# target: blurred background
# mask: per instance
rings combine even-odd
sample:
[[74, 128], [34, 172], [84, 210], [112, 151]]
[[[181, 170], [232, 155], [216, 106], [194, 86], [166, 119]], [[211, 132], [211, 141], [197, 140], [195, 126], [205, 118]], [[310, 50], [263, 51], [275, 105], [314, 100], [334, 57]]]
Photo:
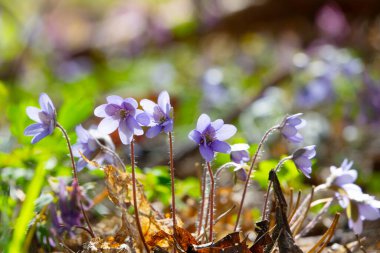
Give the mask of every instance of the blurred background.
[[[330, 165], [340, 165], [345, 157], [354, 161], [354, 166], [359, 172], [359, 183], [365, 191], [379, 196], [380, 170], [380, 40], [380, 0], [308, 0], [233, 0], [132, 0], [128, 1], [110, 0], [53, 0], [17, 1], [0, 0], [0, 116], [1, 244], [6, 244], [27, 194], [28, 185], [38, 164], [45, 162], [46, 170], [41, 187], [43, 192], [55, 177], [70, 177], [71, 171], [64, 140], [59, 132], [35, 145], [30, 145], [30, 137], [23, 136], [24, 128], [31, 123], [24, 112], [27, 105], [36, 105], [41, 92], [47, 92], [57, 107], [59, 121], [68, 131], [74, 143], [76, 139], [74, 128], [81, 123], [87, 128], [100, 122], [92, 113], [95, 106], [104, 103], [106, 95], [115, 94], [126, 97], [155, 99], [160, 91], [166, 90], [170, 93], [175, 117], [175, 162], [177, 179], [183, 180], [178, 194], [185, 204], [190, 190], [200, 186], [196, 178], [200, 173], [201, 157], [187, 136], [201, 113], [208, 113], [213, 119], [220, 118], [236, 125], [240, 131], [230, 143], [248, 142], [254, 149], [266, 130], [279, 122], [287, 114], [302, 112], [308, 124], [302, 131], [305, 140], [303, 145], [317, 144], [317, 155], [311, 180], [306, 180], [295, 172], [286, 178], [286, 184], [301, 188], [308, 185], [321, 183], [328, 174]], [[169, 184], [166, 167], [168, 150], [166, 137], [162, 136], [152, 140], [137, 138], [138, 163], [147, 176], [143, 179], [158, 187], [147, 190], [148, 197], [154, 202], [160, 194], [164, 211], [169, 203]], [[267, 163], [293, 151], [297, 147], [286, 142], [278, 135], [272, 135], [261, 157]], [[102, 183], [102, 171], [86, 171], [81, 176], [83, 182]], [[117, 134], [112, 137], [121, 156], [128, 161], [128, 150], [120, 144]], [[214, 167], [229, 160], [228, 156], [219, 155]], [[98, 205], [98, 214], [110, 213], [105, 205]], [[263, 180], [265, 186], [266, 176], [258, 173], [256, 177]], [[198, 197], [200, 192], [194, 191], [192, 198]]]

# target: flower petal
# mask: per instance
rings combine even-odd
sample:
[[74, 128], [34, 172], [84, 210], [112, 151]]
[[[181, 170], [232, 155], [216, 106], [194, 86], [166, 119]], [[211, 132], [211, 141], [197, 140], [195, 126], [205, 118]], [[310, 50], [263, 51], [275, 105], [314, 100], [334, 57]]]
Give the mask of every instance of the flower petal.
[[201, 133], [209, 126], [211, 122], [210, 117], [206, 114], [202, 114], [198, 119], [197, 123], [196, 130]]
[[87, 166], [87, 162], [82, 158], [78, 159], [78, 160], [76, 164], [77, 170], [79, 173], [82, 169], [83, 171], [83, 168]]
[[302, 157], [299, 157], [295, 159], [294, 160], [295, 163], [297, 167], [301, 170], [305, 168], [311, 167], [311, 161], [305, 157], [304, 156], [300, 156]]
[[147, 99], [144, 99], [140, 101], [140, 104], [144, 111], [150, 115], [151, 116], [152, 116], [154, 112], [154, 108], [158, 105], [152, 101]]
[[134, 109], [135, 107], [135, 110], [138, 106], [138, 105], [137, 101], [133, 98], [129, 98], [131, 97], [124, 99], [124, 102], [129, 104], [133, 106]]
[[118, 130], [119, 136], [121, 140], [121, 142], [125, 145], [127, 145], [131, 143], [133, 136], [133, 131], [131, 131], [127, 125], [127, 123], [125, 120], [121, 122]]
[[34, 123], [36, 124], [33, 124], [27, 127], [24, 131], [24, 135], [29, 136], [33, 136], [42, 132], [45, 131], [45, 128], [43, 128], [43, 125], [39, 123]]
[[214, 158], [214, 153], [213, 151], [209, 146], [205, 145], [200, 145], [199, 149], [202, 156], [206, 161], [207, 162], [209, 162], [213, 160]]
[[354, 222], [351, 218], [349, 221], [349, 227], [353, 230], [355, 234], [361, 234], [363, 230], [363, 221], [359, 218], [355, 221]]
[[120, 106], [122, 104], [123, 100], [123, 98], [119, 96], [115, 95], [110, 95], [109, 97], [108, 95], [106, 99], [109, 104], [115, 104]]
[[136, 118], [137, 122], [143, 126], [148, 126], [150, 123], [150, 116], [149, 118], [148, 114], [141, 110], [137, 109], [136, 112]]
[[148, 129], [146, 133], [146, 137], [149, 138], [153, 138], [155, 137], [161, 132], [162, 128], [163, 127], [156, 125], [158, 126], [154, 126]]
[[168, 122], [167, 120], [167, 123], [164, 127], [165, 134], [166, 133], [168, 133], [173, 131], [173, 120], [169, 120]]
[[360, 204], [359, 207], [359, 211], [360, 215], [364, 217], [365, 219], [370, 220], [376, 220], [380, 218], [380, 213], [378, 209], [368, 204]]
[[105, 110], [108, 104], [103, 104], [95, 108], [94, 113], [94, 115], [98, 117], [102, 117], [104, 118], [108, 116]]
[[168, 114], [171, 106], [170, 105], [170, 99], [169, 95], [167, 91], [163, 91], [159, 94], [158, 99], [158, 105], [165, 114]]
[[225, 153], [229, 153], [231, 150], [231, 148], [229, 144], [223, 141], [216, 140], [212, 142], [210, 146], [211, 146], [212, 150], [215, 152]]
[[216, 120], [212, 122], [211, 121], [211, 125], [214, 129], [216, 131], [218, 130], [223, 126], [224, 122], [222, 119], [218, 119]]
[[217, 131], [215, 137], [219, 140], [223, 141], [230, 138], [235, 134], [237, 130], [235, 126], [229, 124], [225, 124]]
[[200, 144], [201, 138], [202, 138], [201, 136], [201, 132], [200, 134], [197, 130], [193, 130], [189, 133], [188, 138], [198, 144]]
[[38, 142], [42, 139], [48, 135], [49, 135], [49, 132], [47, 128], [46, 130], [45, 130], [34, 136], [34, 137], [31, 142], [33, 144], [37, 143]]
[[41, 121], [39, 115], [39, 114], [41, 111], [40, 109], [35, 107], [29, 106], [26, 108], [26, 112], [29, 118], [39, 123], [41, 123]]
[[113, 132], [118, 128], [119, 124], [119, 120], [116, 120], [111, 117], [106, 117], [108, 118], [105, 118], [99, 123], [98, 128], [99, 131], [105, 134], [109, 134]]
[[293, 126], [289, 124], [287, 124], [281, 129], [281, 133], [287, 138], [289, 138], [297, 134], [297, 129]]
[[51, 110], [55, 110], [54, 106], [51, 100], [47, 94], [46, 93], [42, 93], [39, 98], [39, 103], [41, 107], [41, 109], [47, 113], [51, 114], [52, 113]]
[[88, 140], [90, 137], [89, 133], [83, 128], [81, 124], [77, 126], [76, 126], [75, 130], [79, 141], [83, 143], [89, 142], [88, 141]]

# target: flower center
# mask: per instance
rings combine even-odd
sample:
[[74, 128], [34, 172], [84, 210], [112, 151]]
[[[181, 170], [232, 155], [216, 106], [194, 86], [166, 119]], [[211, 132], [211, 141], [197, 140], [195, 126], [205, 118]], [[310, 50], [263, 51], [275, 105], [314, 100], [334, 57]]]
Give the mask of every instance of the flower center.
[[124, 119], [130, 115], [130, 112], [127, 110], [123, 109], [122, 108], [119, 112], [120, 117], [123, 119]]

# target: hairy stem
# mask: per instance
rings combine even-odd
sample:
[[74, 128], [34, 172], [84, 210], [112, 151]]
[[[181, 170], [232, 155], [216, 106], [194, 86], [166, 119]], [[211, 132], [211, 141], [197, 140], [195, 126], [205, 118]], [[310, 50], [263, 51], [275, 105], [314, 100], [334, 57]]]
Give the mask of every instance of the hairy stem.
[[201, 205], [199, 218], [198, 227], [197, 235], [199, 236], [201, 233], [203, 222], [204, 207], [205, 203], [205, 194], [206, 186], [205, 188], [206, 182], [206, 170], [203, 170], [202, 176], [202, 180], [201, 191], [202, 192]]
[[242, 198], [240, 202], [237, 218], [235, 226], [234, 231], [237, 231], [239, 225], [242, 209], [244, 202], [246, 194], [250, 180], [250, 175], [251, 177], [252, 172], [258, 156], [260, 152], [263, 145], [267, 139], [270, 134], [271, 133], [279, 128], [279, 125], [278, 125], [271, 128], [265, 133], [260, 142], [258, 146], [257, 150], [252, 159], [251, 165], [249, 169], [246, 181], [243, 189]]
[[134, 212], [136, 221], [136, 225], [142, 242], [144, 247], [147, 252], [148, 253], [150, 252], [149, 248], [146, 242], [143, 234], [141, 225], [139, 217], [139, 213], [138, 209], [137, 198], [136, 178], [135, 171], [135, 164], [134, 145], [134, 140], [132, 140], [130, 144], [130, 155], [131, 159], [132, 177], [132, 192], [133, 198]]
[[209, 239], [212, 243], [213, 239], [213, 233], [214, 215], [214, 178], [213, 173], [210, 162], [207, 162], [207, 166], [210, 178], [210, 185], [211, 187], [209, 195], [209, 205], [210, 219], [209, 226], [210, 224]]
[[[70, 155], [72, 166], [74, 179], [78, 185], [78, 188], [80, 194], [80, 192], [79, 182], [77, 174], [77, 170], [73, 154], [71, 146], [70, 140], [66, 131], [57, 121], [57, 127], [60, 129], [64, 136], [65, 140], [66, 140]], [[84, 218], [92, 237], [94, 238], [96, 237], [88, 218], [83, 206], [82, 200], [83, 199], [79, 198], [81, 212], [82, 212]]]
[[[173, 133], [169, 132], [169, 147], [170, 165], [171, 182], [171, 186], [172, 204], [172, 210], [173, 228], [173, 235], [175, 239], [177, 234], [176, 231], [176, 224], [177, 226], [176, 219], [176, 214], [175, 195], [175, 188], [174, 171], [173, 152], [173, 141], [172, 134]], [[174, 246], [174, 252], [176, 252], [176, 248]]]
[[[273, 183], [270, 179], [266, 194], [264, 205], [262, 211], [262, 221], [266, 219], [266, 212], [269, 198], [270, 192], [270, 190], [272, 186]], [[281, 160], [280, 160], [275, 169], [274, 172], [277, 173], [280, 168], [283, 164], [284, 162], [292, 158], [290, 157], [292, 156], [287, 156], [289, 157], [286, 157]]]

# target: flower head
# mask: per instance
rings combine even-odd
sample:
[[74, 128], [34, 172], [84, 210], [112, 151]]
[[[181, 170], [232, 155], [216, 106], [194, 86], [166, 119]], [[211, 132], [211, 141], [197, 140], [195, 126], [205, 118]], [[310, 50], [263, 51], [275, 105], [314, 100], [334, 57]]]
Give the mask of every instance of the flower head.
[[247, 180], [248, 175], [246, 169], [242, 166], [236, 166], [238, 167], [234, 168], [233, 172], [235, 173], [235, 177], [236, 179], [241, 181], [244, 182]]
[[107, 104], [100, 105], [95, 109], [94, 114], [98, 117], [104, 118], [100, 123], [98, 127], [99, 131], [105, 134], [109, 134], [113, 132], [117, 129], [122, 143], [126, 145], [132, 141], [134, 135], [143, 135], [143, 130], [140, 126], [145, 126], [149, 124], [150, 120], [147, 114], [141, 110], [137, 109], [138, 105], [137, 101], [132, 98], [128, 98], [124, 99], [119, 96], [112, 95], [107, 97]]
[[360, 187], [354, 184], [344, 184], [342, 188], [337, 195], [339, 200], [340, 205], [344, 208], [346, 208], [346, 212], [349, 219], [349, 227], [353, 230], [355, 234], [360, 234], [363, 230], [363, 220], [376, 220], [380, 218], [380, 210], [379, 212], [380, 205], [380, 201], [376, 200], [373, 196], [363, 193]]
[[[81, 152], [88, 160], [95, 160], [101, 164], [105, 159], [109, 163], [113, 164], [113, 157], [109, 154], [103, 151], [98, 143], [98, 142], [114, 151], [115, 148], [111, 138], [107, 135], [103, 134], [95, 129], [89, 129], [88, 131], [81, 126], [83, 125], [79, 125], [75, 128], [77, 136], [77, 143], [72, 146], [74, 156], [79, 158], [77, 162], [77, 167], [78, 171], [82, 170], [88, 163], [82, 158]], [[90, 169], [93, 168], [91, 165], [88, 165]]]
[[290, 141], [294, 143], [299, 143], [304, 139], [298, 131], [300, 128], [304, 127], [306, 123], [305, 120], [299, 118], [302, 114], [303, 113], [299, 113], [287, 117], [284, 122], [280, 127], [280, 131], [285, 138]]
[[238, 164], [242, 164], [247, 162], [250, 160], [250, 156], [248, 151], [249, 147], [249, 145], [247, 144], [243, 144], [235, 144], [231, 146], [231, 150], [230, 157], [232, 161]]
[[328, 185], [340, 187], [346, 184], [350, 184], [354, 183], [357, 178], [358, 174], [356, 170], [350, 170], [353, 164], [352, 160], [350, 163], [346, 158], [342, 163], [340, 167], [331, 166], [330, 169], [331, 174], [327, 179], [326, 181]]
[[41, 109], [34, 107], [30, 106], [26, 108], [26, 112], [29, 118], [37, 122], [37, 123], [31, 125], [26, 128], [23, 135], [30, 136], [34, 136], [31, 142], [33, 145], [48, 135], [52, 134], [57, 124], [56, 117], [56, 111], [54, 106], [51, 100], [47, 94], [42, 93], [39, 98], [39, 102]]
[[170, 103], [170, 98], [168, 92], [164, 91], [159, 94], [157, 104], [152, 101], [147, 99], [143, 99], [140, 103], [142, 107], [146, 113], [149, 117], [150, 121], [149, 125], [150, 129], [145, 133], [148, 138], [152, 138], [156, 136], [161, 132], [170, 133], [173, 129], [173, 120], [171, 116], [172, 107]]
[[224, 120], [218, 119], [212, 122], [211, 121], [209, 116], [203, 113], [198, 119], [196, 128], [189, 133], [188, 137], [193, 141], [199, 145], [199, 149], [202, 156], [207, 162], [213, 161], [215, 152], [228, 153], [232, 150], [228, 143], [224, 142], [224, 140], [228, 139], [234, 135], [237, 130], [235, 126], [228, 124], [224, 124]]
[[312, 171], [311, 166], [312, 165], [311, 160], [316, 154], [315, 145], [311, 145], [313, 146], [309, 146], [296, 150], [292, 155], [292, 159], [296, 166], [306, 177], [310, 178], [310, 175]]

